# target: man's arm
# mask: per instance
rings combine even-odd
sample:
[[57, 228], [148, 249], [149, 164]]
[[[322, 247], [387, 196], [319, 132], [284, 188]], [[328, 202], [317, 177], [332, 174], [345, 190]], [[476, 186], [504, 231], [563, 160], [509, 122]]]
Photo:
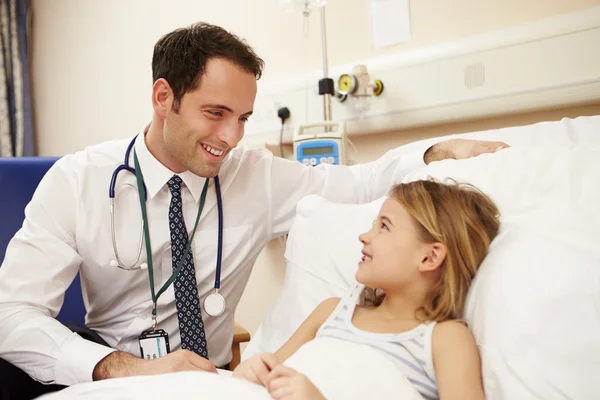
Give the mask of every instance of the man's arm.
[[294, 218], [298, 201], [307, 195], [316, 194], [331, 201], [345, 203], [366, 203], [386, 195], [392, 184], [401, 182], [405, 176], [430, 162], [448, 158], [466, 158], [493, 151], [504, 144], [500, 142], [488, 142], [460, 139], [454, 139], [439, 143], [439, 138], [428, 140], [403, 146], [391, 150], [375, 161], [353, 166], [342, 166], [323, 164], [316, 167], [307, 167], [295, 161], [285, 160], [271, 155], [269, 168], [271, 172], [270, 179], [267, 189], [270, 193], [271, 227], [272, 237], [276, 237], [288, 231]]
[[137, 371], [141, 368], [143, 360], [128, 353], [116, 351], [111, 353], [98, 362], [93, 369], [92, 377], [93, 381], [115, 378], [137, 375]]
[[75, 239], [78, 198], [77, 182], [71, 171], [75, 171], [81, 166], [68, 164], [73, 161], [67, 156], [56, 163], [41, 181], [31, 201], [26, 208], [24, 225], [9, 244], [0, 273], [0, 357], [23, 370], [39, 382], [67, 385], [115, 377], [153, 374], [187, 370], [217, 371], [212, 363], [196, 354], [185, 350], [177, 351], [157, 360], [143, 360], [132, 355], [83, 339], [55, 319], [62, 305], [66, 290], [78, 272], [82, 259], [77, 252]]
[[20, 368], [39, 381], [47, 383], [70, 384], [91, 380], [93, 369], [97, 362], [113, 350], [104, 346], [87, 341], [72, 332], [55, 319], [62, 305], [66, 290], [76, 276], [82, 259], [76, 251], [75, 232], [78, 203], [73, 174], [74, 168], [67, 157], [58, 161], [41, 181], [31, 201], [26, 208], [24, 225], [9, 243], [0, 272], [0, 357]]
[[433, 352], [433, 358], [440, 400], [483, 400], [485, 396], [482, 382], [480, 358], [474, 337], [464, 324], [454, 321], [446, 321], [438, 324], [434, 329], [432, 342]]
[[448, 147], [447, 143], [442, 142], [434, 145], [427, 149], [423, 157], [425, 164], [429, 164], [434, 161], [441, 161], [441, 160], [453, 158], [451, 153], [447, 147]]
[[495, 141], [482, 141], [463, 139], [452, 139], [446, 141], [434, 144], [425, 151], [423, 158], [426, 164], [436, 161], [440, 161], [446, 159], [465, 159], [487, 153], [493, 153], [502, 149], [509, 147], [506, 143]]
[[117, 351], [111, 353], [97, 363], [93, 370], [92, 377], [94, 381], [115, 378], [143, 375], [151, 375], [168, 373], [186, 371], [200, 371], [217, 372], [215, 366], [208, 360], [188, 350], [179, 350], [156, 359], [150, 360], [141, 359], [125, 352]]

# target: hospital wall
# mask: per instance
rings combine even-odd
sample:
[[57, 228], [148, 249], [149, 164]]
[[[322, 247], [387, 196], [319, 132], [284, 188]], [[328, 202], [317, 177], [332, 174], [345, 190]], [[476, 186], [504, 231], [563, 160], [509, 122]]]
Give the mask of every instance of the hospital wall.
[[[156, 0], [32, 0], [33, 24], [31, 46], [33, 59], [32, 66], [33, 101], [38, 154], [60, 156], [102, 141], [133, 136], [150, 118], [151, 61], [153, 44], [163, 34], [177, 27], [201, 20], [221, 25], [247, 39], [266, 63], [264, 80], [311, 72], [321, 68], [321, 50], [317, 13], [309, 17], [307, 34], [303, 34], [303, 18], [300, 11], [283, 6], [280, 0], [180, 0], [167, 2]], [[330, 65], [339, 65], [417, 48], [600, 5], [600, 0], [494, 0], [412, 1], [410, 7], [412, 39], [409, 43], [382, 49], [373, 48], [371, 40], [368, 0], [329, 0], [327, 6], [327, 27]], [[600, 104], [588, 104], [574, 107], [495, 117], [351, 138], [358, 149], [357, 162], [371, 161], [389, 149], [412, 141], [435, 136], [526, 124], [581, 115], [600, 114]], [[282, 242], [275, 240], [261, 253], [235, 318], [253, 333], [280, 290], [285, 271]]]

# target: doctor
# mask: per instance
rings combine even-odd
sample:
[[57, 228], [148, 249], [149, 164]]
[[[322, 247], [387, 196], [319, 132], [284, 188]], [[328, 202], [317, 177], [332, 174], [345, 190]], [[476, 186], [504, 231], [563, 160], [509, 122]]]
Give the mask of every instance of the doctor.
[[[427, 162], [447, 157], [465, 158], [506, 146], [497, 142], [448, 141], [409, 155], [399, 149], [391, 151], [375, 162], [351, 167], [325, 165], [314, 168], [273, 156], [269, 151], [236, 147], [244, 133], [244, 125], [252, 113], [263, 62], [244, 42], [215, 25], [198, 24], [166, 34], [156, 44], [153, 57], [152, 122], [134, 138], [103, 143], [61, 158], [43, 179], [26, 211], [24, 225], [9, 244], [0, 275], [0, 393], [27, 399], [65, 385], [109, 378], [187, 370], [214, 370], [229, 363], [235, 311], [255, 261], [267, 242], [289, 231], [299, 198], [314, 193], [339, 202], [367, 202], [384, 195], [391, 182]], [[88, 327], [100, 340], [86, 340], [54, 319], [62, 306], [64, 293], [79, 271], [81, 275]], [[168, 345], [171, 353], [156, 359], [140, 358], [143, 338], [153, 328]], [[132, 170], [119, 173], [114, 183], [115, 219], [111, 230], [109, 188], [114, 172], [125, 160]], [[222, 298], [213, 296], [210, 304], [204, 301], [217, 292]], [[147, 221], [142, 231], [141, 221], [145, 214]]]

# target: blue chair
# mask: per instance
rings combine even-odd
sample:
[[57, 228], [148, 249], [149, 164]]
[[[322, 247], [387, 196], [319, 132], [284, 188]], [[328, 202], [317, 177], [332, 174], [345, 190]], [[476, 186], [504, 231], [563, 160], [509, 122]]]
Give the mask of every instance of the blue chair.
[[[55, 162], [58, 158], [44, 157], [28, 157], [6, 158], [0, 157], [0, 221], [3, 221], [0, 225], [0, 267], [3, 262], [8, 244], [17, 231], [21, 228], [24, 218], [24, 209], [31, 199], [41, 179]], [[66, 293], [64, 303], [57, 318], [61, 323], [74, 322], [85, 326], [85, 309], [82, 296], [79, 274], [78, 274]]]

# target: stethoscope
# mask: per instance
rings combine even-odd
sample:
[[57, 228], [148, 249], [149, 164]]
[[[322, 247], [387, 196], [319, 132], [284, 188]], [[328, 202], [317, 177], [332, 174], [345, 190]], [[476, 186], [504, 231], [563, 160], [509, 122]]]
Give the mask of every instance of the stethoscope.
[[[109, 188], [111, 224], [111, 231], [114, 254], [116, 259], [111, 261], [110, 265], [128, 271], [148, 269], [153, 305], [153, 320], [156, 320], [156, 303], [159, 297], [177, 277], [189, 252], [204, 205], [208, 187], [209, 179], [206, 180], [202, 193], [194, 227], [182, 258], [171, 276], [156, 294], [154, 288], [154, 278], [152, 262], [152, 255], [146, 207], [147, 192], [142, 173], [136, 154], [134, 149], [134, 157], [135, 169], [128, 164], [137, 136], [135, 136], [129, 144], [126, 150], [123, 164], [119, 165], [113, 172]], [[125, 265], [120, 258], [117, 245], [115, 227], [115, 189], [118, 176], [121, 171], [126, 171], [135, 175], [138, 185], [138, 191], [142, 216], [140, 237], [136, 261], [131, 265]], [[215, 317], [221, 315], [225, 309], [225, 299], [219, 292], [222, 257], [223, 233], [223, 207], [219, 179], [216, 175], [214, 179], [218, 209], [218, 243], [214, 291], [204, 299], [203, 307], [208, 315]], [[148, 263], [138, 264], [141, 257], [142, 248], [145, 242]]]

